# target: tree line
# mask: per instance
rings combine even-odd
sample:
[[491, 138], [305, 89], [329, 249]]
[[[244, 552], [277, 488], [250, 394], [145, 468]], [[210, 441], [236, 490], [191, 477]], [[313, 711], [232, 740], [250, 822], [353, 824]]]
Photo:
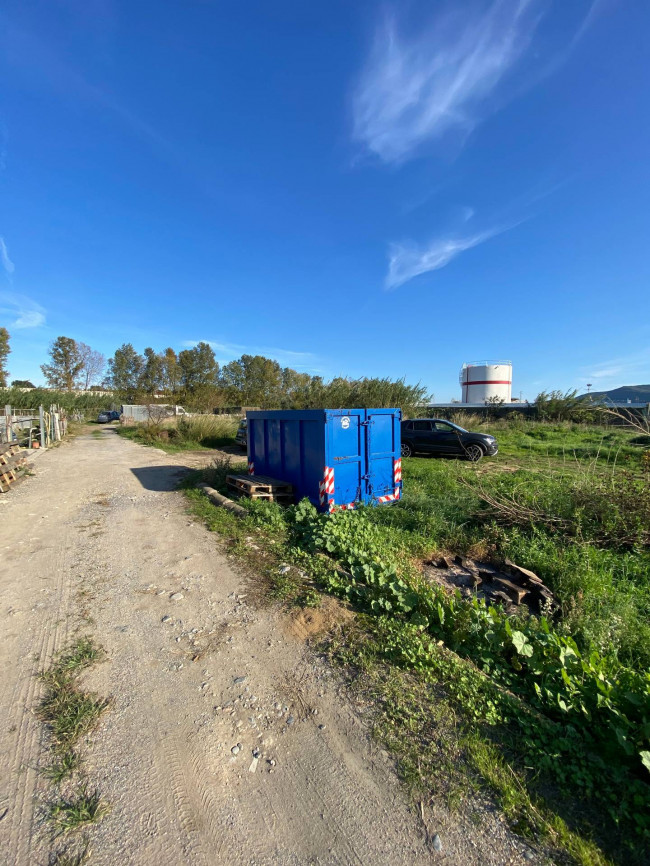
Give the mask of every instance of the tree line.
[[109, 361], [107, 382], [111, 388], [135, 401], [153, 399], [161, 395], [173, 402], [182, 402], [186, 407], [200, 410], [234, 407], [286, 408], [303, 409], [311, 408], [380, 407], [397, 406], [412, 409], [427, 399], [426, 389], [420, 385], [408, 385], [405, 381], [374, 378], [352, 379], [339, 376], [326, 383], [321, 376], [299, 372], [289, 367], [283, 367], [275, 360], [259, 355], [245, 354], [221, 367], [210, 345], [200, 341], [196, 346], [177, 352], [170, 348], [158, 353], [148, 347], [141, 356], [130, 343], [122, 345]]
[[[204, 342], [178, 352], [170, 347], [158, 352], [148, 346], [141, 355], [130, 342], [120, 346], [109, 360], [86, 344], [61, 335], [49, 347], [49, 362], [40, 366], [49, 387], [63, 392], [112, 390], [120, 403], [161, 402], [182, 403], [186, 408], [201, 411], [230, 407], [291, 408], [399, 407], [410, 412], [429, 398], [422, 385], [408, 385], [403, 379], [371, 378], [356, 379], [337, 377], [327, 382], [320, 376], [299, 372], [265, 356], [245, 354], [221, 367], [211, 346]], [[6, 352], [3, 356], [3, 329], [0, 329], [0, 387], [7, 387], [6, 359], [9, 349], [9, 335], [6, 334]], [[31, 382], [15, 380], [12, 384], [18, 387], [29, 387]]]

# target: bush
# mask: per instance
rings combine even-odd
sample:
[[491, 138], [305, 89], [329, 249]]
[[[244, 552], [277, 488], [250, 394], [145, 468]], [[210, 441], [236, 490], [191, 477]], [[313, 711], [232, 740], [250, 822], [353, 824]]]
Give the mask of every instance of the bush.
[[576, 389], [563, 392], [555, 390], [550, 392], [542, 392], [535, 398], [535, 409], [537, 419], [545, 421], [567, 421], [565, 420], [588, 422], [592, 419], [594, 413], [584, 407], [584, 401], [579, 398]]

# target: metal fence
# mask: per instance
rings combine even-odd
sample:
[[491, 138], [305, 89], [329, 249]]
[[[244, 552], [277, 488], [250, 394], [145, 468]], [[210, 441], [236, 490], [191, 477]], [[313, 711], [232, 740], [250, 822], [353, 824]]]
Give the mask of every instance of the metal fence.
[[13, 407], [6, 405], [0, 416], [0, 443], [16, 443], [28, 448], [47, 448], [54, 442], [59, 441], [67, 434], [68, 424], [67, 413], [59, 407], [55, 405], [50, 406], [46, 411], [42, 405], [36, 408], [29, 407], [23, 408]]

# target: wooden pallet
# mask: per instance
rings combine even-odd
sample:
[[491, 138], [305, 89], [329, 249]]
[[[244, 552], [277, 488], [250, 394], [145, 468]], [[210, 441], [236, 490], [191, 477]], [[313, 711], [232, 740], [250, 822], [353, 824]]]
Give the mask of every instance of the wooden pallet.
[[0, 492], [8, 492], [11, 486], [16, 484], [22, 477], [17, 475], [15, 470], [23, 466], [26, 462], [26, 456], [24, 451], [17, 445], [13, 443], [5, 443], [0, 445]]
[[239, 474], [241, 475], [227, 475], [226, 480], [227, 485], [241, 494], [249, 498], [277, 502], [281, 504], [291, 504], [294, 498], [293, 487], [290, 483], [285, 482], [265, 476]]
[[290, 505], [294, 503], [294, 498], [293, 494], [262, 493], [258, 493], [256, 494], [247, 494], [247, 498], [255, 500], [262, 500], [271, 502], [275, 502], [284, 506]]
[[0, 456], [0, 472], [5, 468], [18, 466], [25, 462], [26, 458], [25, 452], [17, 451], [12, 454], [6, 452]]

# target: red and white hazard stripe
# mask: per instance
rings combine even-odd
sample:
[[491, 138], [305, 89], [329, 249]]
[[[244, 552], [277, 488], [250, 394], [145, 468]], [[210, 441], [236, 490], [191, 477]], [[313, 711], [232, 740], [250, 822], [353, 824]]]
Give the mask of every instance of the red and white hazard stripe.
[[338, 505], [333, 500], [329, 500], [329, 511], [333, 512], [337, 510], [354, 510], [358, 503], [354, 502], [346, 504]]
[[402, 470], [401, 462], [401, 458], [397, 458], [393, 461], [394, 475], [394, 488], [393, 493], [378, 497], [377, 502], [380, 503], [384, 503], [399, 500], [401, 497], [401, 485], [402, 479], [401, 468]]
[[[355, 502], [344, 504], [336, 504], [334, 500], [334, 470], [329, 467], [325, 467], [324, 472], [324, 480], [319, 483], [319, 499], [322, 506], [327, 502], [329, 512], [340, 510], [353, 510], [359, 503]], [[401, 496], [402, 474], [401, 458], [396, 458], [393, 462], [394, 488], [392, 493], [377, 498], [377, 502], [381, 504], [399, 500]]]
[[377, 503], [384, 503], [399, 500], [401, 495], [401, 491], [400, 488], [396, 487], [393, 493], [379, 497], [378, 496]]
[[334, 469], [325, 465], [323, 479], [319, 484], [319, 500], [321, 505], [324, 505], [327, 500], [327, 497], [334, 496]]
[[254, 475], [254, 462], [252, 461], [248, 461], [248, 474], [250, 475]]

